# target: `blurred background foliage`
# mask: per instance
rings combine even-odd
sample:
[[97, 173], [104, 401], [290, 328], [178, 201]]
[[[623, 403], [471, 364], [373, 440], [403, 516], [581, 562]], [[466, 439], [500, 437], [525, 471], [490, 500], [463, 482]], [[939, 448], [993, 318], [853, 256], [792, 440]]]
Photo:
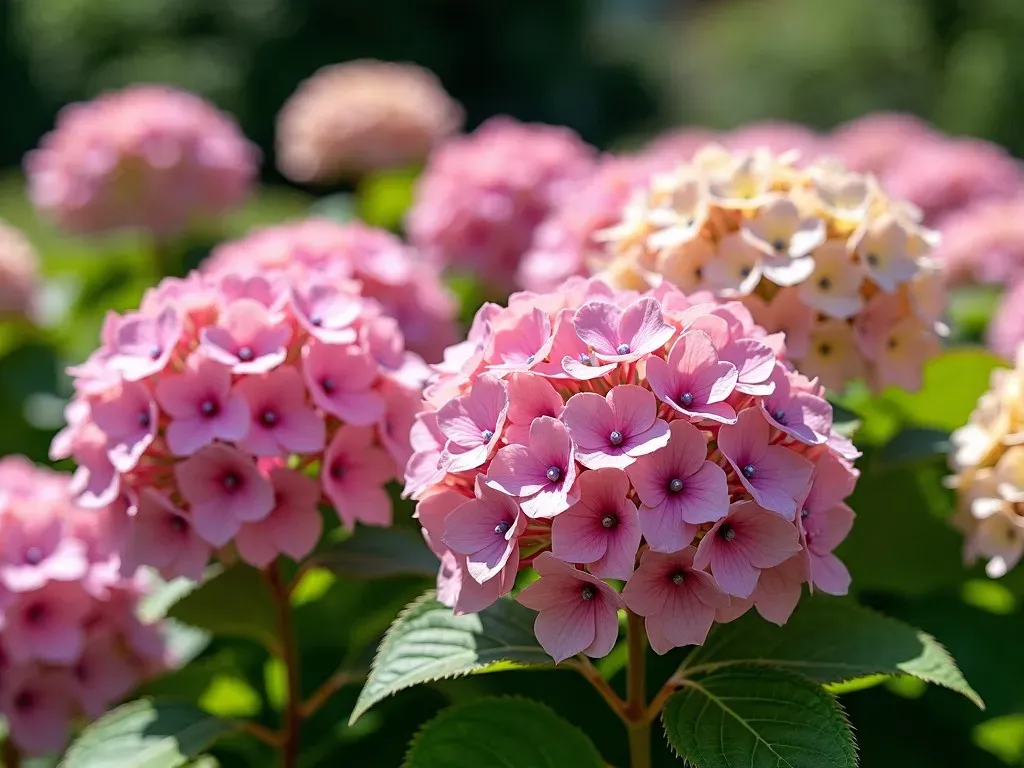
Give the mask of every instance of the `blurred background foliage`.
[[[568, 125], [602, 148], [630, 145], [667, 128], [694, 124], [723, 129], [762, 119], [789, 119], [823, 129], [872, 110], [910, 110], [950, 132], [976, 134], [1024, 154], [1024, 2], [1013, 0], [522, 0], [513, 4], [451, 0], [0, 0], [1, 44], [0, 216], [28, 232], [41, 254], [48, 282], [44, 328], [0, 327], [0, 454], [23, 453], [42, 462], [70, 388], [60, 369], [90, 352], [105, 311], [130, 307], [157, 278], [147, 244], [132, 237], [94, 242], [65, 239], [37, 220], [25, 198], [19, 167], [22, 155], [49, 129], [60, 106], [136, 81], [164, 81], [201, 93], [233, 113], [264, 152], [264, 189], [241, 212], [178, 247], [175, 271], [192, 267], [216, 240], [309, 212], [315, 200], [303, 191], [284, 186], [273, 159], [275, 113], [298, 83], [322, 65], [362, 57], [416, 62], [434, 70], [467, 111], [469, 129], [495, 114]], [[1024, 568], [996, 583], [960, 566], [961, 537], [946, 524], [954, 499], [942, 486], [944, 436], [965, 421], [996, 360], [982, 352], [956, 351], [932, 363], [924, 392], [874, 398], [853, 392], [842, 402], [860, 422], [863, 479], [852, 503], [860, 518], [840, 555], [849, 565], [861, 600], [924, 628], [944, 640], [990, 707], [979, 713], [958, 696], [897, 681], [851, 693], [843, 699], [856, 726], [863, 764], [871, 768], [1024, 765], [1024, 697], [1019, 653], [1024, 630]], [[358, 688], [349, 685], [309, 724], [304, 766], [398, 766], [409, 738], [438, 708], [485, 693], [523, 693], [545, 701], [591, 735], [612, 766], [626, 764], [624, 734], [597, 695], [569, 671], [476, 676], [405, 691], [351, 727], [345, 723]], [[298, 594], [305, 680], [310, 689], [346, 662], [363, 664], [397, 609], [432, 582], [427, 578], [362, 582], [315, 571]], [[153, 691], [196, 698], [211, 712], [274, 723], [281, 702], [281, 672], [252, 641], [218, 639], [192, 667], [152, 686]], [[357, 211], [393, 227], [408, 200], [408, 179], [389, 177], [362, 186]], [[269, 756], [260, 745], [237, 737], [216, 751], [223, 765], [262, 765]], [[620, 658], [602, 662], [616, 684], [621, 684]], [[659, 744], [658, 765], [675, 764]], [[665, 675], [678, 655], [657, 662]]]

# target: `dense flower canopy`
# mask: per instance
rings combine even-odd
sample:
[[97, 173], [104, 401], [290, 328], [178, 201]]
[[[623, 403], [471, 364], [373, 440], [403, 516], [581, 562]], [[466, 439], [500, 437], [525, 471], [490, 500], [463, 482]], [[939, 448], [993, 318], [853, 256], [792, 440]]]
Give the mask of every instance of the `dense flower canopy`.
[[[623, 606], [644, 617], [652, 647], [661, 654], [676, 646], [702, 642], [714, 622], [734, 619], [753, 606], [768, 620], [783, 624], [798, 601], [804, 581], [827, 593], [846, 594], [850, 576], [832, 552], [852, 528], [853, 512], [844, 504], [857, 479], [854, 446], [832, 428], [832, 412], [819, 383], [796, 372], [788, 361], [783, 334], [768, 334], [739, 302], [720, 302], [707, 293], [688, 296], [666, 285], [645, 293], [613, 289], [603, 281], [575, 278], [549, 294], [514, 293], [506, 309], [490, 303], [479, 310], [468, 340], [448, 350], [412, 430], [413, 455], [406, 468], [406, 493], [418, 499], [417, 515], [429, 545], [442, 561], [437, 585], [440, 599], [460, 613], [478, 611], [512, 590], [518, 570], [533, 566], [541, 578], [522, 591], [519, 601], [538, 611], [536, 637], [557, 661], [581, 652], [598, 657], [609, 652], [617, 635], [616, 611]], [[604, 579], [626, 580], [621, 594]]]
[[741, 300], [760, 324], [770, 331], [785, 331], [789, 358], [804, 374], [817, 377], [829, 388], [842, 388], [853, 379], [865, 378], [876, 390], [891, 385], [914, 389], [920, 386], [923, 363], [938, 352], [944, 299], [939, 270], [927, 256], [936, 235], [921, 227], [914, 207], [888, 198], [872, 177], [848, 172], [833, 161], [822, 160], [798, 166], [796, 154], [773, 155], [770, 151], [731, 152], [717, 145], [708, 145], [690, 161], [659, 175], [626, 206], [621, 222], [598, 235], [607, 243], [607, 259], [595, 262], [617, 284], [636, 288], [670, 283], [688, 291], [709, 290], [718, 298]]
[[355, 280], [359, 282], [361, 295], [378, 303], [386, 314], [398, 322], [408, 348], [430, 361], [439, 360], [444, 349], [456, 340], [455, 318], [457, 307], [454, 297], [442, 282], [438, 267], [392, 234], [357, 222], [341, 224], [325, 219], [310, 219], [258, 229], [240, 239], [216, 246], [203, 266], [204, 273], [217, 274], [272, 275], [298, 281], [334, 281]]
[[292, 181], [327, 183], [353, 177], [369, 171], [414, 163], [423, 159], [436, 144], [461, 127], [464, 110], [447, 94], [436, 75], [417, 65], [369, 60], [356, 60], [322, 68], [301, 84], [281, 109], [277, 123], [277, 152], [279, 168]]
[[14, 745], [29, 755], [61, 750], [69, 736], [73, 719], [83, 716], [96, 717], [130, 691], [137, 683], [173, 663], [159, 625], [143, 623], [136, 615], [137, 602], [148, 591], [144, 578], [123, 578], [119, 572], [119, 541], [123, 534], [124, 512], [120, 501], [99, 510], [78, 509], [72, 501], [68, 477], [33, 465], [19, 456], [0, 459], [0, 713], [6, 720]]
[[183, 279], [167, 278], [145, 296], [139, 311], [109, 316], [103, 328], [102, 345], [85, 363], [70, 370], [77, 392], [67, 410], [69, 425], [53, 440], [52, 458], [73, 457], [79, 465], [73, 484], [81, 505], [98, 508], [126, 496], [130, 516], [122, 563], [127, 573], [138, 565], [152, 565], [164, 575], [199, 579], [211, 553], [233, 542], [241, 559], [263, 568], [281, 553], [297, 560], [311, 552], [321, 534], [320, 500], [328, 501], [344, 524], [390, 525], [392, 508], [384, 485], [398, 473], [410, 454], [408, 433], [426, 369], [420, 357], [405, 351], [401, 329], [378, 303], [360, 293], [359, 283], [300, 271], [296, 280], [283, 273], [194, 273]]
[[58, 116], [56, 126], [24, 160], [30, 195], [35, 206], [66, 230], [81, 233], [95, 233], [124, 228], [140, 228], [162, 236], [174, 235], [185, 229], [193, 219], [223, 214], [245, 200], [256, 178], [260, 151], [247, 141], [232, 118], [198, 96], [161, 85], [136, 85], [91, 101], [65, 107]]

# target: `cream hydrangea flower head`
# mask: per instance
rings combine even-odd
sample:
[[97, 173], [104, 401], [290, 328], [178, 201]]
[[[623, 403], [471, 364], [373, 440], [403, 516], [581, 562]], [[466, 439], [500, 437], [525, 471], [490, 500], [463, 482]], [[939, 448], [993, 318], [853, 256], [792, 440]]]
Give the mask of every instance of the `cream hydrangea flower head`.
[[714, 144], [697, 152], [691, 162], [656, 177], [626, 205], [621, 222], [599, 234], [607, 250], [591, 267], [621, 287], [650, 288], [667, 281], [689, 292], [708, 290], [720, 298], [740, 299], [768, 331], [785, 331], [789, 354], [801, 371], [819, 378], [826, 387], [840, 390], [853, 379], [865, 378], [875, 391], [891, 385], [913, 390], [920, 387], [924, 362], [938, 352], [946, 301], [937, 268], [928, 255], [938, 236], [920, 225], [921, 213], [909, 203], [888, 198], [873, 176], [850, 172], [828, 157], [804, 165], [795, 151], [776, 155], [765, 149], [736, 153]]
[[1024, 345], [1018, 351], [1015, 368], [993, 370], [990, 390], [981, 397], [967, 424], [952, 434], [949, 464], [954, 473], [946, 483], [958, 491], [958, 507], [952, 522], [966, 535], [965, 559], [968, 564], [985, 558], [987, 575], [999, 578], [1018, 564], [1024, 554]]

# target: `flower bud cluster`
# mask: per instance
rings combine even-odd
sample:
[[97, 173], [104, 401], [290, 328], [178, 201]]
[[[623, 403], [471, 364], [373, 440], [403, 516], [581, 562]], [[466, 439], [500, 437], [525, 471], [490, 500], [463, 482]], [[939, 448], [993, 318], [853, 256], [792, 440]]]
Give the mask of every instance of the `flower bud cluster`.
[[[856, 482], [855, 448], [832, 428], [832, 411], [819, 384], [795, 372], [785, 358], [782, 334], [768, 334], [739, 302], [718, 302], [709, 293], [688, 297], [668, 284], [643, 293], [613, 289], [602, 281], [574, 278], [551, 294], [513, 294], [506, 309], [489, 303], [479, 310], [467, 341], [448, 350], [410, 435], [414, 452], [406, 468], [406, 493], [418, 499], [417, 515], [429, 545], [441, 560], [439, 598], [458, 612], [476, 612], [512, 590], [519, 571], [532, 566], [541, 577], [518, 595], [520, 602], [539, 611], [535, 629], [539, 641], [557, 661], [581, 652], [600, 657], [610, 651], [617, 633], [616, 611], [623, 607], [645, 617], [648, 635], [655, 651], [702, 642], [713, 623], [732, 620], [753, 606], [770, 621], [785, 622], [799, 599], [803, 582], [828, 593], [845, 594], [850, 577], [833, 551], [850, 530], [854, 515], [844, 502]], [[627, 582], [618, 593], [610, 580]]]
[[66, 476], [36, 466], [17, 456], [0, 460], [0, 713], [6, 720], [13, 743], [27, 755], [60, 751], [67, 741], [73, 718], [96, 717], [127, 694], [142, 680], [160, 671], [171, 662], [159, 625], [143, 623], [137, 616], [138, 602], [146, 592], [143, 578], [124, 578], [119, 574], [118, 543], [123, 531], [124, 512], [116, 506], [90, 511], [74, 506]]

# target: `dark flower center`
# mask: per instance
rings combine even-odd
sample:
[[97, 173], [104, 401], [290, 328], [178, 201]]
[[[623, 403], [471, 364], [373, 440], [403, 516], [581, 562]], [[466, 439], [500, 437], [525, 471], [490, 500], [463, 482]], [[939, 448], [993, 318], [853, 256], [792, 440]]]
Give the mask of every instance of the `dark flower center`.
[[830, 289], [832, 284], [831, 279], [827, 277], [823, 277], [818, 280], [818, 285], [821, 290], [826, 291]]
[[870, 266], [875, 267], [879, 264], [880, 259], [877, 255], [873, 253], [869, 253], [866, 257], [866, 261]]
[[27, 565], [38, 565], [43, 559], [43, 552], [39, 547], [31, 546], [24, 551], [24, 560]]
[[551, 482], [559, 482], [562, 473], [560, 468], [556, 466], [552, 466], [547, 469], [546, 474], [547, 479]]
[[619, 519], [617, 515], [609, 513], [603, 516], [601, 520], [602, 526], [607, 529], [612, 529], [616, 527], [619, 523]]
[[749, 277], [752, 271], [752, 268], [748, 266], [745, 266], [740, 269], [739, 273], [742, 278], [745, 278]]
[[780, 408], [773, 410], [771, 415], [774, 420], [780, 424], [786, 425], [786, 414], [784, 410]]
[[580, 362], [585, 365], [589, 366], [592, 364], [592, 360], [590, 356], [586, 353], [581, 353], [579, 357], [580, 357]]
[[678, 398], [679, 403], [684, 407], [689, 407], [693, 404], [694, 400], [694, 395], [690, 392], [683, 392]]
[[747, 464], [741, 468], [742, 475], [746, 478], [749, 479], [753, 478], [756, 472], [756, 467], [752, 464]]
[[206, 398], [200, 404], [200, 411], [203, 416], [208, 417], [212, 417], [218, 414], [219, 410], [219, 407], [216, 401], [211, 398]]
[[622, 434], [619, 430], [613, 430], [609, 436], [609, 441], [613, 446], [617, 446], [622, 444], [624, 438]]
[[241, 486], [242, 482], [241, 478], [235, 471], [228, 471], [221, 477], [221, 483], [224, 490], [230, 493], [236, 491]]
[[30, 605], [25, 611], [25, 618], [28, 623], [33, 624], [37, 624], [43, 621], [47, 615], [47, 609], [45, 605], [37, 602]]
[[527, 364], [529, 365], [534, 363], [536, 358], [535, 355], [530, 355], [527, 359]]
[[346, 476], [348, 469], [341, 461], [335, 461], [330, 468], [330, 475], [335, 480], [341, 480]]
[[810, 510], [805, 507], [801, 509], [800, 514], [801, 518], [807, 518], [810, 514]]
[[262, 412], [259, 417], [259, 420], [262, 426], [269, 428], [276, 426], [278, 424], [279, 418], [278, 414], [274, 411], [269, 409]]
[[683, 490], [684, 484], [682, 480], [678, 478], [672, 478], [668, 484], [668, 488], [669, 492], [674, 493], [678, 493]]
[[630, 348], [628, 344], [622, 343], [616, 349], [616, 353], [620, 355], [625, 355], [630, 352]]
[[321, 388], [325, 393], [330, 394], [334, 392], [336, 388], [336, 385], [333, 379], [329, 377], [326, 377], [321, 380]]
[[720, 526], [717, 535], [725, 541], [732, 541], [735, 537], [735, 530], [730, 524], [726, 523]]
[[786, 246], [785, 241], [781, 239], [777, 239], [773, 242], [773, 246], [776, 251], [783, 251]]
[[481, 432], [482, 439], [486, 441], [490, 441], [494, 436], [493, 430], [486, 429]]
[[685, 578], [684, 572], [680, 570], [672, 573], [670, 577], [671, 581], [676, 585], [680, 585], [684, 582]]
[[898, 347], [899, 343], [897, 338], [890, 336], [887, 340], [886, 345], [888, 350], [894, 350]]
[[501, 520], [494, 528], [494, 533], [504, 536], [508, 532], [511, 527], [511, 523], [506, 520]]
[[237, 353], [237, 357], [243, 362], [248, 362], [254, 359], [254, 351], [250, 346], [246, 345], [241, 347], [240, 347]]
[[588, 601], [592, 599], [597, 595], [597, 591], [595, 587], [589, 584], [585, 584], [581, 590], [581, 596], [584, 601]]
[[140, 411], [137, 417], [137, 421], [140, 428], [144, 429], [148, 429], [151, 425], [151, 417], [149, 413], [145, 411]]
[[21, 711], [25, 711], [33, 709], [36, 704], [36, 696], [30, 691], [21, 691], [14, 699], [13, 704], [15, 709]]
[[318, 314], [312, 314], [309, 319], [311, 324], [315, 327], [320, 327], [323, 323], [322, 317]]
[[181, 517], [177, 515], [171, 515], [169, 522], [171, 528], [174, 532], [179, 533], [184, 532], [188, 527], [186, 521]]
[[153, 345], [149, 351], [149, 355], [150, 359], [155, 361], [161, 356], [162, 352], [161, 348], [157, 345]]
[[832, 351], [832, 346], [826, 343], [821, 343], [818, 348], [819, 354], [826, 357], [830, 355]]

